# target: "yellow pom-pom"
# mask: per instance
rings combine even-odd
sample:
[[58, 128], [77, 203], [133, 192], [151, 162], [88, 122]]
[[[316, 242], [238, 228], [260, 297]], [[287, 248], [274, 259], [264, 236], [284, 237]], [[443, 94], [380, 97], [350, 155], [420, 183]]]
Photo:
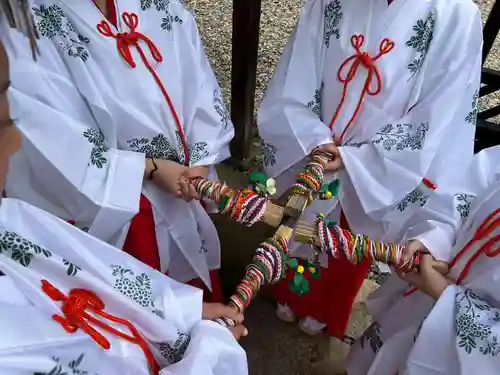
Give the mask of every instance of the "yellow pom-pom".
[[325, 216], [325, 214], [323, 213], [319, 213], [319, 217], [320, 217], [324, 218]]
[[297, 272], [301, 274], [304, 272], [304, 267], [301, 265], [300, 264], [297, 268]]
[[332, 192], [328, 191], [325, 195], [327, 199], [331, 199], [333, 195]]
[[315, 274], [316, 272], [316, 268], [314, 267], [309, 267], [308, 270], [311, 274]]

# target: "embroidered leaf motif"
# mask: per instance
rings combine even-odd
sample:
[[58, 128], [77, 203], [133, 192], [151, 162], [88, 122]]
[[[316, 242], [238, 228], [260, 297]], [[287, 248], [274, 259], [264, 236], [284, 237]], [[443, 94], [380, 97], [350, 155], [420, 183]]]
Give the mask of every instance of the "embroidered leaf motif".
[[329, 47], [330, 43], [330, 37], [335, 36], [338, 40], [340, 37], [339, 29], [338, 27], [343, 16], [340, 0], [334, 0], [325, 6], [324, 13], [325, 18], [324, 33], [324, 42], [327, 48]]
[[320, 89], [316, 89], [314, 95], [313, 100], [309, 102], [308, 103], [308, 108], [310, 108], [321, 120], [321, 110], [322, 92], [322, 88]]
[[261, 140], [258, 145], [260, 148], [260, 153], [255, 159], [256, 164], [261, 167], [266, 167], [275, 165], [276, 161], [276, 154], [278, 150], [277, 147], [269, 143], [267, 143]]
[[500, 348], [497, 335], [493, 334], [492, 329], [493, 324], [500, 322], [500, 310], [492, 307], [484, 300], [469, 290], [466, 290], [457, 292], [456, 297], [455, 310], [456, 314], [455, 321], [455, 330], [458, 343], [458, 347], [463, 349], [468, 354], [472, 354], [472, 352], [478, 352], [483, 355], [496, 356], [500, 354]]
[[108, 162], [106, 155], [109, 149], [106, 145], [106, 139], [100, 130], [92, 128], [88, 128], [83, 132], [83, 136], [87, 139], [87, 141], [93, 145], [91, 152], [90, 159], [90, 164], [100, 169]]
[[57, 5], [52, 4], [48, 6], [42, 5], [38, 8], [33, 6], [33, 12], [37, 21], [36, 26], [41, 36], [51, 39], [57, 38], [57, 46], [61, 52], [65, 52], [70, 56], [85, 62], [89, 59], [89, 53], [86, 45], [90, 43], [90, 39], [78, 33], [70, 20], [66, 16], [63, 10]]
[[412, 204], [417, 204], [421, 207], [423, 207], [429, 198], [429, 196], [424, 193], [419, 186], [412, 191], [400, 202], [396, 205], [395, 209], [399, 210], [400, 212], [404, 212], [409, 205]]
[[208, 143], [204, 141], [198, 141], [200, 142], [196, 142], [193, 144], [189, 144], [188, 146], [188, 150], [190, 158], [190, 164], [192, 165], [198, 162], [209, 155], [208, 148]]
[[435, 18], [434, 13], [430, 12], [426, 20], [419, 19], [413, 27], [414, 34], [406, 42], [406, 46], [415, 49], [418, 55], [407, 67], [412, 74], [408, 81], [412, 79], [420, 69], [423, 64], [433, 38], [433, 35], [435, 23]]
[[454, 195], [459, 203], [458, 204], [457, 202], [456, 209], [459, 213], [462, 219], [466, 220], [469, 214], [472, 202], [476, 197], [475, 195], [464, 193], [460, 193]]
[[377, 354], [383, 345], [383, 343], [380, 337], [380, 330], [381, 326], [375, 321], [365, 332], [360, 342], [361, 348], [364, 349], [365, 343], [368, 342], [373, 353]]
[[132, 270], [125, 268], [119, 265], [111, 265], [112, 271], [113, 269], [112, 275], [116, 277], [115, 279], [114, 288], [128, 298], [142, 306], [154, 312], [155, 307], [152, 298], [152, 282], [149, 276], [145, 273], [141, 273], [140, 275], [136, 275]]
[[[381, 145], [387, 151], [421, 150], [423, 148], [425, 140], [429, 127], [428, 121], [417, 126], [410, 124], [395, 124], [397, 125], [389, 124], [384, 126], [380, 131], [375, 134], [374, 138], [370, 141], [371, 144]], [[346, 146], [358, 147], [370, 143], [366, 142], [347, 142]]]
[[201, 232], [201, 228], [199, 224], [197, 222], [197, 232], [200, 238], [201, 244], [199, 251], [200, 255], [202, 253], [208, 253], [208, 249], [206, 247], [206, 241], [202, 236]]
[[48, 259], [52, 255], [50, 251], [35, 244], [27, 240], [13, 232], [5, 231], [0, 236], [0, 253], [6, 256], [10, 256], [10, 258], [25, 267], [29, 267], [33, 259], [37, 256], [42, 256]]
[[90, 375], [89, 372], [80, 368], [79, 367], [85, 355], [82, 353], [76, 360], [72, 360], [65, 366], [60, 364], [60, 358], [54, 357], [52, 359], [55, 363], [54, 367], [48, 372], [36, 372], [32, 375]]
[[145, 154], [147, 158], [170, 160], [178, 162], [178, 158], [176, 150], [169, 142], [167, 138], [163, 134], [159, 134], [150, 140], [146, 138], [134, 138], [127, 141], [127, 143], [131, 150]]
[[230, 116], [228, 112], [222, 97], [220, 90], [215, 89], [213, 95], [213, 106], [215, 110], [221, 118], [222, 127], [224, 131], [227, 130], [231, 123]]
[[411, 150], [421, 150], [423, 147], [426, 135], [429, 128], [428, 122], [415, 126], [412, 124], [397, 124], [395, 125], [389, 124], [383, 127], [380, 131], [376, 133], [376, 137], [372, 141], [373, 144], [382, 144], [383, 148], [388, 151], [395, 149], [396, 151]]
[[173, 364], [178, 362], [182, 359], [187, 348], [190, 342], [191, 337], [188, 334], [177, 331], [178, 336], [174, 343], [170, 345], [166, 343], [161, 343], [159, 347], [160, 352], [165, 359], [170, 363], [168, 364]]
[[469, 112], [464, 121], [474, 126], [476, 126], [477, 120], [478, 108], [479, 90], [476, 90], [474, 94], [473, 93], [472, 104], [472, 108], [471, 112]]
[[165, 17], [162, 18], [160, 26], [162, 30], [168, 31], [172, 31], [173, 24], [177, 23], [181, 25], [183, 21], [179, 16], [175, 16], [171, 14], [169, 10], [170, 0], [141, 0], [141, 10], [146, 11], [153, 7], [159, 12], [165, 13]]
[[65, 259], [63, 259], [63, 264], [67, 266], [68, 267], [66, 272], [68, 276], [75, 276], [81, 269], [81, 267]]

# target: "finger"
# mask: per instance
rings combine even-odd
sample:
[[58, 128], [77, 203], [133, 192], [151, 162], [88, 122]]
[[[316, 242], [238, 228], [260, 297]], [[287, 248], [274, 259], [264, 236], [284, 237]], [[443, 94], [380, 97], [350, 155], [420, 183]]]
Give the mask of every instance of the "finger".
[[425, 272], [431, 271], [434, 268], [432, 267], [433, 257], [429, 254], [423, 254], [423, 255], [420, 262], [420, 269]]
[[187, 181], [183, 178], [181, 177], [179, 180], [179, 185], [181, 189], [182, 199], [186, 200], [184, 201], [188, 201], [192, 200], [192, 198], [190, 194], [190, 186]]
[[230, 332], [231, 332], [237, 341], [239, 341], [241, 337], [244, 337], [248, 335], [248, 331], [247, 328], [241, 325], [238, 325], [234, 327], [229, 327]]
[[196, 190], [193, 185], [189, 184], [188, 188], [189, 190], [189, 195], [194, 199], [200, 200], [201, 197], [200, 196]]
[[213, 318], [226, 317], [232, 319], [236, 324], [240, 324], [243, 322], [244, 318], [243, 314], [239, 313], [234, 307], [218, 304], [214, 307], [214, 312], [217, 316]]
[[341, 142], [340, 137], [336, 136], [334, 136], [333, 141], [334, 139], [334, 143], [336, 146], [340, 146], [341, 144]]
[[335, 171], [339, 170], [342, 164], [342, 162], [340, 158], [336, 157], [333, 161], [327, 163], [327, 169], [331, 171]]

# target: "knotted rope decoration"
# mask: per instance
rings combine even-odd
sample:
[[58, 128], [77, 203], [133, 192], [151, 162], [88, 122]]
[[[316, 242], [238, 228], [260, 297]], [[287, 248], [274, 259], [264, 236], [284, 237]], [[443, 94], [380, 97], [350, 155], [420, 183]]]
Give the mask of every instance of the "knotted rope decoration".
[[[245, 276], [237, 287], [235, 293], [230, 297], [229, 305], [235, 308], [238, 312], [243, 313], [250, 303], [254, 296], [256, 296], [261, 287], [270, 284], [276, 283], [285, 277], [286, 273], [286, 259], [288, 251], [287, 237], [291, 236], [291, 230], [289, 235], [281, 234], [279, 229], [276, 234], [271, 238], [261, 243], [254, 256], [251, 263], [247, 267]], [[227, 318], [218, 318], [215, 321], [225, 327], [234, 326], [235, 322]]]
[[317, 220], [317, 233], [319, 245], [319, 251], [327, 253], [333, 257], [337, 257], [342, 254], [346, 257], [349, 262], [355, 265], [359, 264], [365, 259], [369, 259], [393, 265], [397, 269], [407, 272], [419, 265], [422, 254], [417, 252], [412, 259], [405, 259], [404, 252], [406, 245], [390, 243], [385, 243], [378, 241], [374, 241], [367, 236], [362, 234], [355, 234], [348, 230], [340, 228], [338, 225], [329, 225], [327, 221], [320, 215]]
[[303, 195], [307, 196], [309, 205], [314, 199], [313, 194], [319, 192], [323, 184], [324, 178], [324, 171], [328, 163], [332, 158], [332, 154], [320, 149], [316, 149], [311, 153], [310, 160], [303, 171], [296, 177], [296, 182], [291, 189], [292, 194]]
[[266, 211], [268, 199], [260, 196], [256, 193], [248, 189], [238, 189], [234, 190], [229, 188], [223, 183], [216, 181], [212, 181], [197, 177], [191, 180], [191, 182], [198, 193], [202, 196], [214, 201], [219, 204], [220, 213], [228, 217], [233, 220], [250, 227], [262, 219]]

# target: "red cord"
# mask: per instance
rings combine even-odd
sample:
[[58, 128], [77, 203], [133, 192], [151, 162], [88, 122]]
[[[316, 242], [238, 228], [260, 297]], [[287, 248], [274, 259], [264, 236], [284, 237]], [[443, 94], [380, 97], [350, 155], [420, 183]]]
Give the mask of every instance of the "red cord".
[[[83, 289], [71, 289], [68, 296], [65, 295], [46, 280], [42, 280], [42, 291], [53, 300], [62, 303], [61, 311], [64, 315], [53, 315], [52, 318], [62, 326], [70, 334], [77, 332], [79, 328], [86, 333], [100, 346], [104, 349], [110, 349], [110, 344], [106, 337], [99, 332], [89, 324], [89, 322], [108, 332], [136, 345], [140, 346], [154, 375], [159, 373], [159, 367], [150, 351], [147, 343], [133, 324], [128, 321], [109, 314], [104, 311], [105, 306], [102, 300], [93, 292]], [[110, 321], [124, 325], [128, 328], [132, 335], [124, 333], [112, 327], [88, 313], [87, 310]]]
[[[364, 35], [360, 34], [351, 36], [351, 43], [356, 53], [345, 60], [341, 65], [337, 73], [337, 77], [340, 82], [344, 84], [342, 98], [329, 124], [329, 128], [332, 129], [338, 117], [346, 99], [349, 83], [355, 78], [358, 68], [362, 65], [369, 71], [356, 108], [353, 115], [339, 138], [341, 145], [344, 136], [358, 115], [363, 101], [366, 94], [373, 96], [379, 94], [382, 88], [382, 79], [375, 63], [382, 56], [389, 53], [395, 46], [394, 42], [386, 38], [383, 39], [379, 47], [379, 53], [374, 57], [369, 56], [366, 52], [360, 52], [364, 42]], [[372, 80], [375, 75], [376, 83], [375, 89], [371, 89]], [[351, 64], [347, 74], [343, 77], [344, 69]]]
[[143, 34], [135, 31], [139, 22], [137, 14], [124, 12], [122, 18], [125, 24], [130, 28], [130, 32], [126, 33], [113, 33], [107, 21], [101, 21], [97, 26], [97, 30], [104, 36], [116, 39], [118, 52], [130, 67], [135, 68], [136, 64], [133, 58], [130, 50], [130, 46], [135, 46], [139, 53], [144, 64], [155, 80], [163, 95], [168, 105], [173, 117], [182, 142], [185, 159], [185, 164], [189, 166], [190, 160], [187, 139], [181, 125], [180, 120], [172, 101], [168, 93], [159, 76], [149, 62], [139, 42], [142, 41], [146, 43], [154, 60], [161, 63], [163, 59], [159, 50], [151, 40]]
[[[449, 269], [453, 268], [458, 262], [470, 249], [473, 245], [485, 239], [493, 233], [496, 229], [500, 227], [500, 209], [497, 209], [486, 218], [483, 222], [476, 230], [473, 236], [454, 258], [452, 260], [449, 264]], [[474, 262], [483, 254], [491, 258], [500, 254], [500, 234], [490, 239], [479, 248], [468, 261], [457, 279], [456, 284], [459, 285], [467, 276]], [[413, 288], [404, 293], [405, 298], [419, 289]]]

